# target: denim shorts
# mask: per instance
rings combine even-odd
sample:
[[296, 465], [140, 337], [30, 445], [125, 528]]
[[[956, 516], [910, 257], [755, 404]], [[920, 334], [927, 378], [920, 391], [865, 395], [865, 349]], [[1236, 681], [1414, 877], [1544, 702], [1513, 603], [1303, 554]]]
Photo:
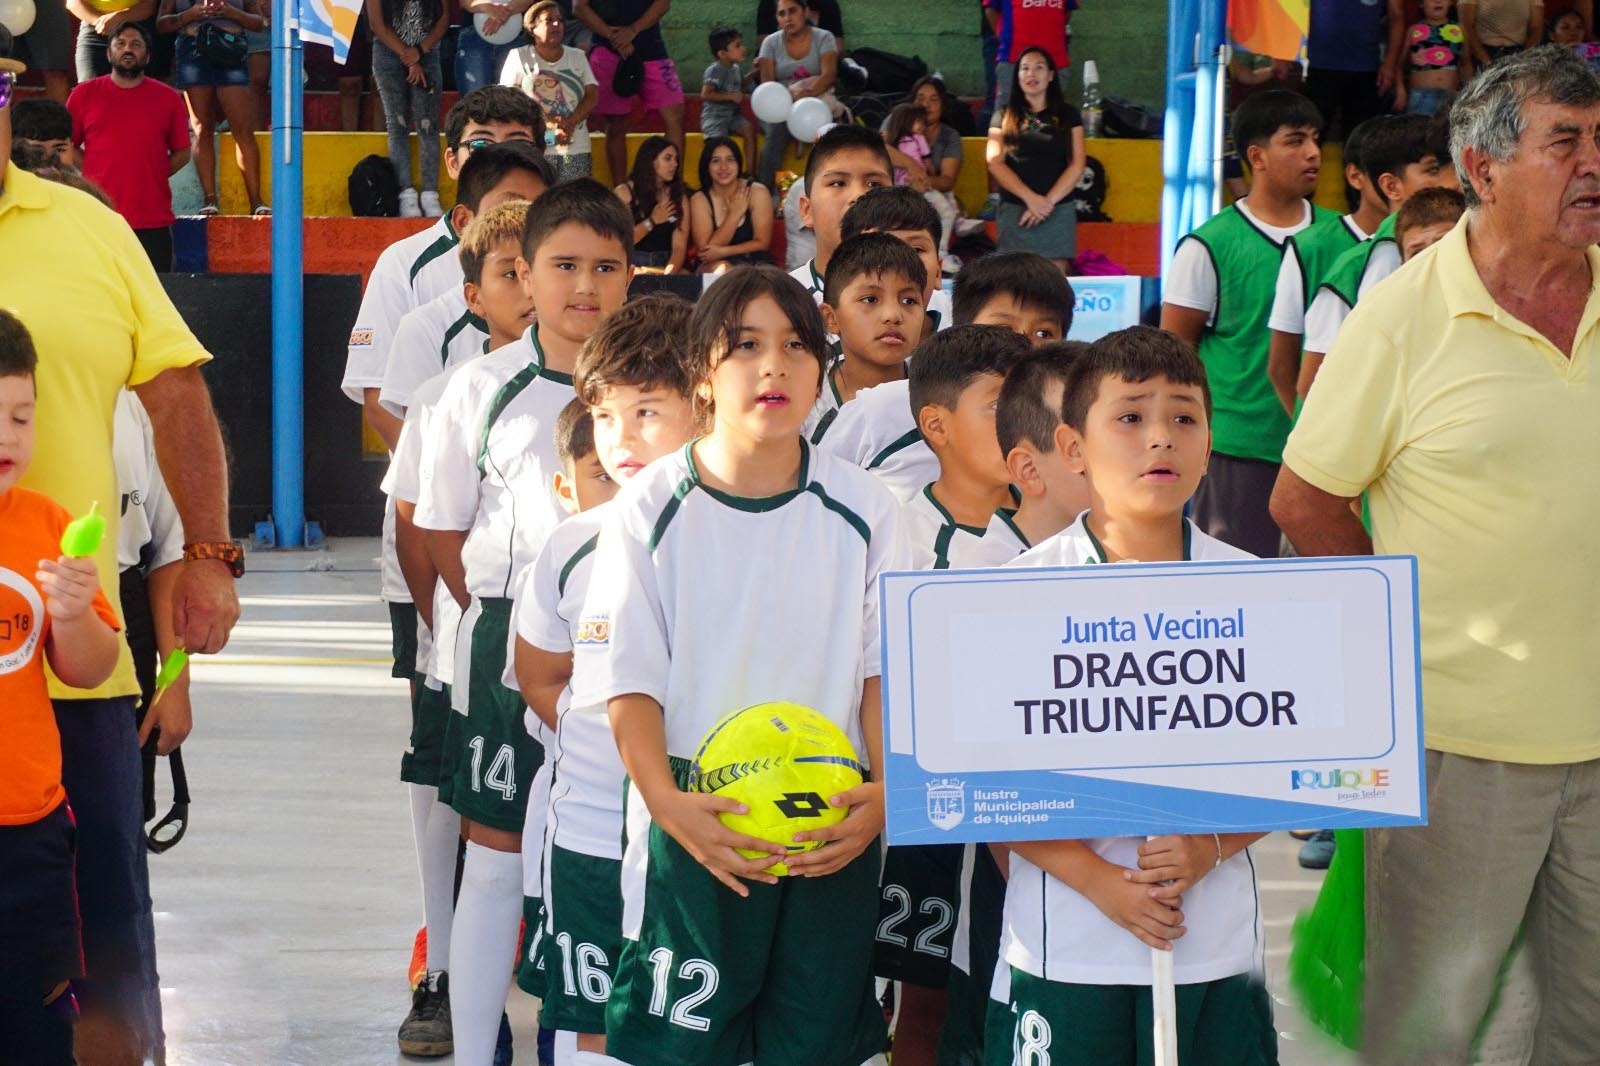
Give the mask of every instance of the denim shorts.
[[216, 67], [197, 54], [194, 38], [188, 35], [179, 35], [177, 41], [174, 74], [175, 84], [180, 90], [195, 87], [206, 87], [249, 86], [249, 75], [245, 65], [232, 69]]
[[1407, 113], [1428, 116], [1435, 114], [1454, 95], [1448, 90], [1434, 88], [1432, 89], [1413, 89], [1408, 91], [1407, 106]]

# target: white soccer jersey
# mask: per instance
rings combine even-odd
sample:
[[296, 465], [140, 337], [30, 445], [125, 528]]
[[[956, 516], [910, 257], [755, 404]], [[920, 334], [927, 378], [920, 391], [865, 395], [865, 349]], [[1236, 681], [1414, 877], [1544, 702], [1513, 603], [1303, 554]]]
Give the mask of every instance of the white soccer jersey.
[[[420, 495], [420, 473], [424, 444], [428, 439], [428, 421], [453, 372], [453, 368], [429, 379], [412, 392], [399, 439], [381, 488], [389, 497], [391, 509], [396, 499], [415, 505]], [[419, 618], [417, 671], [425, 676], [434, 688], [452, 683], [455, 635], [461, 616], [460, 607], [441, 581], [436, 583], [433, 601], [434, 628], [431, 633]], [[433, 639], [433, 631], [439, 634], [438, 641]]]
[[476, 597], [511, 598], [521, 571], [565, 514], [554, 493], [553, 475], [561, 469], [554, 442], [554, 426], [561, 411], [574, 397], [571, 376], [546, 369], [534, 326], [521, 338], [461, 367], [451, 377], [428, 422], [415, 520], [421, 529], [469, 531], [462, 553], [468, 589]]
[[814, 257], [790, 272], [790, 276], [796, 279], [810, 292], [819, 307], [824, 301], [824, 293], [825, 277], [817, 270]]
[[[1292, 239], [1285, 242], [1272, 305], [1268, 320], [1268, 329], [1289, 334], [1303, 334], [1305, 329], [1305, 315], [1309, 302], [1303, 268], [1298, 253], [1298, 246]], [[1368, 235], [1357, 226], [1350, 215], [1344, 215], [1338, 220], [1358, 242], [1366, 240]]]
[[118, 545], [118, 565], [122, 572], [139, 565], [147, 573], [182, 559], [184, 536], [180, 517], [162, 476], [155, 452], [152, 426], [145, 408], [133, 392], [125, 389], [120, 392], [115, 410], [114, 433], [114, 456], [121, 515]]
[[910, 409], [908, 380], [899, 380], [859, 391], [851, 401], [842, 407], [819, 447], [821, 451], [837, 456], [876, 475], [904, 502], [926, 485], [937, 479], [940, 473], [938, 461], [921, 436]]
[[962, 551], [960, 562], [951, 564], [960, 568], [981, 568], [1004, 566], [1031, 547], [1026, 537], [1015, 523], [1012, 510], [999, 509], [991, 517], [983, 537]]
[[406, 313], [397, 328], [379, 396], [379, 403], [393, 415], [403, 418], [415, 388], [444, 370], [486, 353], [489, 340], [487, 324], [470, 310], [459, 287]]
[[691, 759], [709, 728], [732, 710], [763, 702], [791, 701], [816, 709], [845, 730], [864, 764], [868, 760], [858, 719], [863, 680], [880, 672], [877, 581], [880, 573], [903, 566], [903, 545], [896, 503], [875, 479], [804, 444], [798, 489], [763, 499], [735, 498], [701, 482], [690, 446], [649, 466], [621, 489], [604, 522], [575, 652], [576, 668], [595, 703], [631, 693], [649, 696], [664, 707], [667, 750], [672, 757]]
[[453, 288], [459, 290], [464, 282], [458, 255], [459, 236], [454, 232], [447, 214], [430, 227], [390, 245], [380, 255], [371, 272], [356, 321], [350, 335], [342, 390], [354, 403], [363, 403], [365, 388], [381, 388], [396, 328], [404, 314]]
[[969, 561], [987, 531], [983, 528], [959, 524], [933, 494], [933, 487], [930, 483], [902, 504], [902, 519], [908, 545], [909, 567], [918, 570], [932, 570], [970, 568], [978, 564]]
[[[1304, 350], [1325, 355], [1331, 350], [1339, 329], [1352, 309], [1336, 292], [1324, 286], [1317, 291], [1306, 317]], [[1396, 271], [1401, 265], [1398, 245], [1392, 240], [1382, 239], [1370, 254], [1358, 284], [1357, 300], [1364, 297], [1373, 287]]]
[[[610, 859], [620, 859], [623, 828], [622, 788], [625, 771], [611, 730], [606, 702], [587, 694], [594, 687], [576, 674], [557, 702], [557, 727], [545, 750], [552, 777], [546, 840], [570, 852]], [[524, 576], [515, 609], [513, 635], [548, 653], [572, 652], [577, 641], [584, 638], [581, 621], [601, 526], [610, 503], [573, 515], [558, 526]], [[593, 662], [583, 662], [584, 674], [593, 674]]]
[[802, 427], [802, 435], [813, 444], [819, 444], [830, 428], [844, 402], [840, 395], [834, 375], [839, 363], [832, 361], [824, 371], [821, 391]]
[[[1147, 985], [1151, 982], [1150, 949], [1103, 914], [1093, 903], [1013, 852], [1006, 895], [1002, 956], [1004, 961], [1035, 976], [1062, 983]], [[1255, 870], [1249, 849], [1244, 849], [1212, 871], [1183, 897], [1186, 935], [1175, 942], [1174, 973], [1177, 984], [1207, 982], [1246, 972], [1262, 972], [1264, 943]], [[1013, 560], [1012, 566], [1074, 566], [1104, 563], [1104, 552], [1085, 525], [1086, 511], [1072, 526]], [[1202, 561], [1246, 560], [1254, 557], [1210, 537], [1185, 519], [1186, 559]], [[1083, 841], [1104, 859], [1124, 868], [1137, 868], [1141, 837], [1094, 838]], [[997, 990], [1005, 974], [1002, 966], [995, 977]]]

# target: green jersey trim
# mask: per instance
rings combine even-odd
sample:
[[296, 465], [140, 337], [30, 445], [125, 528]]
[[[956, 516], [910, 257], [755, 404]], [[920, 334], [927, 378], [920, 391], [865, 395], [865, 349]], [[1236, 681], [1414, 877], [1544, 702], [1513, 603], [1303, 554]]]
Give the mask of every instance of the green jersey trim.
[[985, 534], [986, 529], [963, 525], [957, 522], [946, 508], [932, 492], [933, 484], [924, 486], [922, 494], [942, 518], [942, 523], [936, 536], [934, 546], [935, 561], [932, 570], [949, 569], [949, 546], [956, 532], [961, 531], [980, 538]]
[[429, 263], [456, 248], [460, 240], [446, 214], [444, 221], [446, 232], [425, 248], [411, 266], [408, 280], [414, 283], [417, 276]]
[[449, 348], [454, 339], [469, 326], [473, 327], [484, 333], [489, 333], [487, 323], [480, 317], [467, 310], [448, 328], [440, 346], [440, 357], [442, 366], [447, 364]]
[[597, 533], [581, 545], [566, 562], [559, 573], [557, 586], [558, 596], [564, 595], [567, 584], [572, 574], [579, 564], [588, 556], [593, 553], [597, 546], [599, 533]]
[[869, 470], [876, 469], [896, 453], [915, 444], [922, 439], [920, 429], [914, 428], [892, 442], [870, 459], [866, 467]]
[[1026, 548], [1032, 548], [1033, 545], [1014, 520], [1015, 510], [1000, 508], [994, 513], [1011, 531]]
[[679, 481], [671, 498], [663, 509], [654, 526], [647, 544], [648, 550], [653, 553], [663, 538], [669, 526], [681, 507], [683, 501], [696, 486], [696, 482], [688, 476]]
[[765, 497], [755, 498], [741, 496], [713, 488], [705, 484], [700, 474], [693, 452], [694, 441], [685, 446], [685, 455], [692, 484], [718, 502], [736, 509], [754, 513], [766, 512], [780, 508], [802, 493], [809, 481], [810, 445], [801, 437], [801, 460], [796, 488]]
[[516, 398], [536, 380], [543, 378], [560, 385], [571, 386], [572, 380], [571, 375], [549, 370], [544, 366], [545, 356], [537, 336], [537, 326], [530, 327], [528, 335], [535, 352], [534, 359], [504, 384], [495, 394], [482, 428], [476, 464], [480, 477], [485, 476], [489, 450], [489, 439], [492, 428], [497, 419]]
[[844, 519], [862, 538], [865, 544], [870, 547], [871, 541], [871, 530], [867, 522], [846, 505], [830, 496], [819, 482], [810, 482], [804, 491], [814, 494], [820, 499], [824, 506]]
[[[1084, 532], [1088, 537], [1096, 553], [1097, 558], [1087, 559], [1085, 563], [1106, 563], [1108, 558], [1104, 547], [1091, 529], [1086, 515], [1083, 522]], [[1192, 524], [1187, 518], [1180, 518], [1182, 525], [1182, 561], [1192, 561]]]

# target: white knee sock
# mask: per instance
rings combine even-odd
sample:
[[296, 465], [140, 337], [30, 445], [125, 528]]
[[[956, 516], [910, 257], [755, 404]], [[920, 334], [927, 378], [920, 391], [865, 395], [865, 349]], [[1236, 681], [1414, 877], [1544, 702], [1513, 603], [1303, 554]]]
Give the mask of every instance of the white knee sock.
[[461, 888], [455, 911], [448, 968], [455, 1060], [458, 1066], [491, 1066], [517, 951], [517, 937], [523, 902], [521, 891], [521, 855], [503, 852], [468, 842]]
[[575, 1066], [577, 1051], [577, 1033], [570, 1031], [556, 1030], [555, 1035], [553, 1057], [554, 1066]]
[[416, 826], [419, 806], [418, 793], [426, 793], [426, 827], [416, 834], [427, 937], [427, 968], [430, 972], [447, 969], [451, 939], [456, 861], [460, 843], [460, 816], [451, 808], [437, 800], [437, 789], [432, 786], [412, 785], [412, 798], [414, 830]]
[[573, 1059], [573, 1066], [628, 1066], [622, 1061], [608, 1055], [591, 1052], [576, 1052]]

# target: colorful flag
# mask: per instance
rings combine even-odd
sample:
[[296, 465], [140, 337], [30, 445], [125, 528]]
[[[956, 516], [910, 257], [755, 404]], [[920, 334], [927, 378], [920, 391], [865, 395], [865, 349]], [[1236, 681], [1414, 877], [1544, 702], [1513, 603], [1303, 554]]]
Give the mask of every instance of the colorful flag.
[[328, 45], [333, 49], [336, 61], [342, 65], [346, 62], [362, 6], [362, 0], [303, 0], [299, 5], [300, 35], [302, 41], [312, 41]]
[[1277, 59], [1292, 61], [1300, 58], [1309, 24], [1309, 0], [1228, 0], [1227, 26], [1232, 43], [1243, 50]]

